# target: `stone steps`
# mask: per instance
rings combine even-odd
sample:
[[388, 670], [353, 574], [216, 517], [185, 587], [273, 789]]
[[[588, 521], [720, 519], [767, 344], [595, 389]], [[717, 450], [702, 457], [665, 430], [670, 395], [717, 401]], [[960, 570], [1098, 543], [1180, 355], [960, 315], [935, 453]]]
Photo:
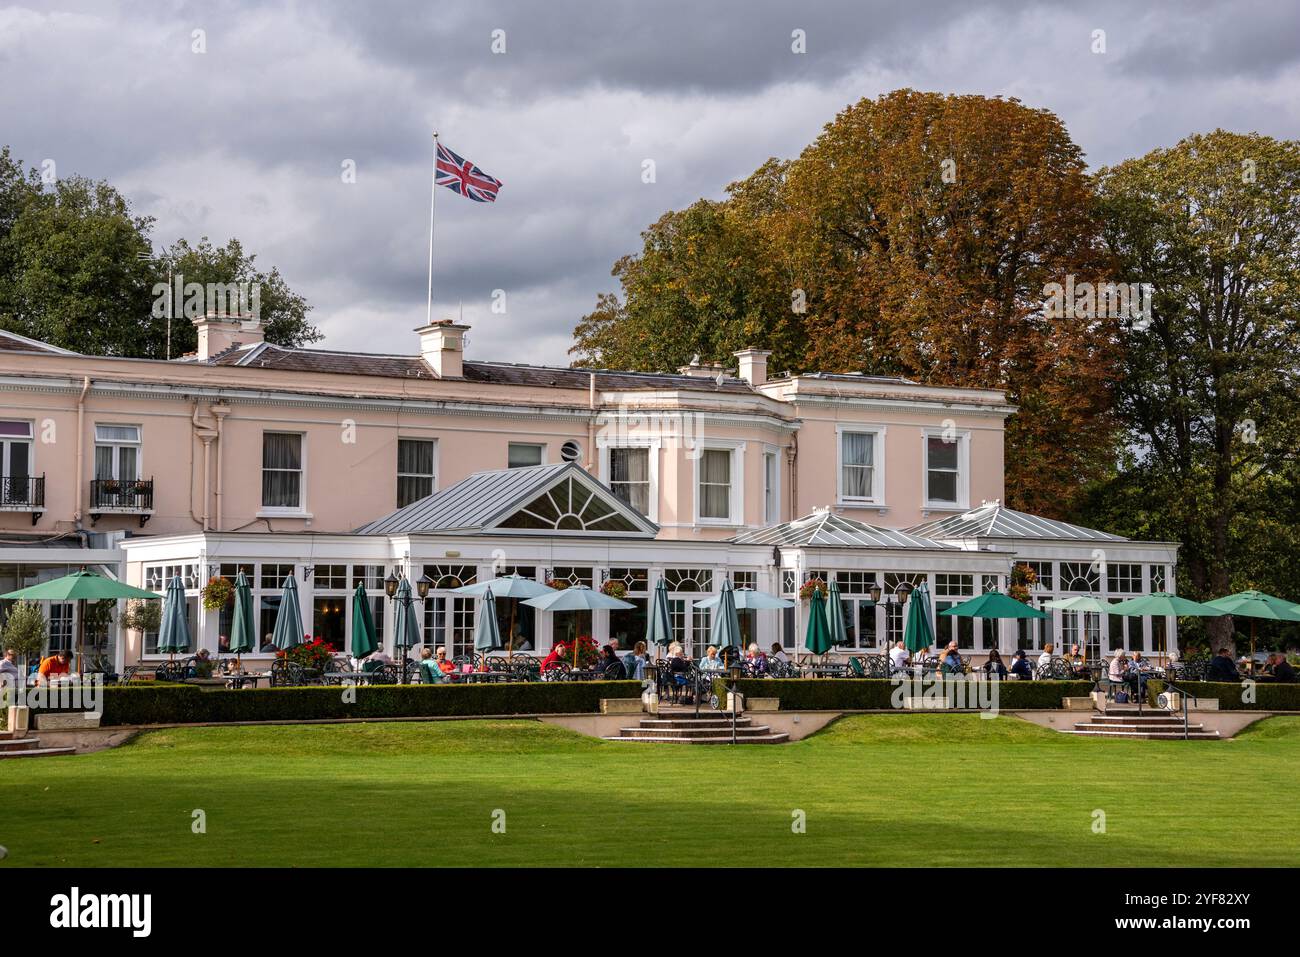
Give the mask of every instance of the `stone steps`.
[[75, 747], [45, 748], [40, 748], [38, 738], [28, 737], [19, 738], [13, 732], [3, 731], [0, 735], [0, 759], [33, 758], [75, 754]]
[[1153, 709], [1117, 708], [1112, 707], [1101, 713], [1094, 713], [1088, 720], [1076, 722], [1072, 730], [1063, 729], [1063, 733], [1085, 736], [1116, 738], [1182, 740], [1217, 740], [1221, 737], [1217, 730], [1208, 731], [1199, 723], [1187, 723], [1185, 730], [1183, 715]]
[[[637, 726], [621, 728], [619, 736], [606, 736], [605, 740], [633, 743], [732, 744], [732, 718], [728, 715], [713, 715], [698, 718], [682, 713], [673, 716], [647, 717], [642, 719]], [[786, 732], [775, 732], [768, 726], [754, 724], [750, 717], [737, 716], [735, 723], [735, 743], [754, 744], [778, 744], [790, 740]]]
[[[611, 742], [632, 743], [664, 743], [702, 745], [720, 745], [733, 743], [729, 733], [724, 737], [700, 737], [692, 738], [670, 737], [627, 737], [611, 736], [604, 739]], [[736, 744], [773, 744], [788, 743], [789, 735], [783, 732], [773, 732], [759, 735], [741, 737], [738, 733]]]

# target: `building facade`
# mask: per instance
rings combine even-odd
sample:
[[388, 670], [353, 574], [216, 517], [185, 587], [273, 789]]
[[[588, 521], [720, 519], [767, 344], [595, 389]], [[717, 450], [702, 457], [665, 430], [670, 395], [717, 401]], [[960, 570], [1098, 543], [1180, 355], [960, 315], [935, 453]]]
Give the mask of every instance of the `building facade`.
[[[418, 328], [418, 351], [399, 356], [280, 347], [265, 343], [256, 322], [210, 315], [198, 321], [199, 351], [176, 362], [85, 356], [0, 332], [0, 592], [24, 586], [88, 565], [157, 591], [179, 573], [190, 593], [195, 644], [219, 653], [225, 634], [222, 613], [203, 611], [197, 595], [209, 577], [249, 570], [264, 615], [272, 615], [284, 575], [296, 576], [307, 628], [330, 639], [345, 633], [351, 615], [345, 592], [364, 582], [385, 622], [382, 581], [391, 571], [436, 582], [423, 609], [426, 641], [461, 649], [473, 629], [476, 604], [450, 590], [502, 570], [593, 585], [621, 578], [638, 608], [660, 577], [670, 581], [675, 629], [695, 649], [706, 632], [709, 612], [693, 607], [729, 577], [738, 584], [791, 595], [813, 573], [840, 578], [855, 651], [878, 646], [897, 632], [897, 610], [863, 606], [866, 587], [925, 579], [937, 605], [1005, 585], [1013, 562], [1038, 563], [1042, 595], [1123, 594], [1160, 583], [1172, 591], [1176, 544], [1138, 542], [1003, 510], [1003, 433], [1013, 408], [997, 390], [952, 389], [866, 375], [768, 375], [766, 351], [742, 350], [734, 370], [694, 363], [673, 373], [647, 374], [466, 360], [466, 326], [446, 322]], [[1032, 630], [958, 628], [953, 636], [971, 653], [1075, 637], [1099, 649], [1116, 643], [1158, 652], [1172, 637], [1173, 622], [1106, 622], [1060, 613]], [[637, 614], [597, 614], [589, 620], [536, 620], [515, 608], [536, 650], [577, 629], [630, 642], [640, 636]], [[747, 626], [755, 640], [800, 649], [802, 609], [757, 615]], [[109, 631], [104, 651], [118, 665], [152, 659], [151, 636]], [[54, 645], [75, 634], [75, 608], [47, 608]], [[489, 486], [501, 513], [487, 516], [465, 506]]]

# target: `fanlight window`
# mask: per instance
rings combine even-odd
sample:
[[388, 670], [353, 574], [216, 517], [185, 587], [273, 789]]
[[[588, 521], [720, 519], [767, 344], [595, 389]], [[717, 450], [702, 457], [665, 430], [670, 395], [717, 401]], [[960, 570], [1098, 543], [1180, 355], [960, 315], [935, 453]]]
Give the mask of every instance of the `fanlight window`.
[[586, 486], [570, 477], [525, 506], [499, 525], [503, 528], [554, 531], [578, 531], [637, 532], [643, 530]]

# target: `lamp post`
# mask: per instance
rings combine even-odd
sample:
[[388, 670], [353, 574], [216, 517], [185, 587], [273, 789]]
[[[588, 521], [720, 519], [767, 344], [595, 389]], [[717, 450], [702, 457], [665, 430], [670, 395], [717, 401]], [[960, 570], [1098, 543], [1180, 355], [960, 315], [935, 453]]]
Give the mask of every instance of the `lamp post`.
[[915, 587], [909, 582], [903, 581], [898, 584], [892, 596], [886, 595], [879, 584], [873, 584], [868, 590], [872, 605], [885, 607], [886, 611], [885, 633], [883, 645], [887, 668], [888, 666], [890, 650], [888, 636], [889, 623], [888, 608], [905, 606]]
[[[401, 602], [409, 610], [413, 602], [418, 598], [421, 602], [425, 602], [433, 582], [427, 575], [423, 575], [415, 582], [416, 594], [399, 595], [398, 590], [404, 575], [399, 577], [397, 573], [399, 569], [395, 568], [384, 581], [384, 589], [386, 596], [395, 603]], [[409, 662], [406, 655], [406, 649], [402, 649], [401, 670], [401, 682], [406, 684]]]

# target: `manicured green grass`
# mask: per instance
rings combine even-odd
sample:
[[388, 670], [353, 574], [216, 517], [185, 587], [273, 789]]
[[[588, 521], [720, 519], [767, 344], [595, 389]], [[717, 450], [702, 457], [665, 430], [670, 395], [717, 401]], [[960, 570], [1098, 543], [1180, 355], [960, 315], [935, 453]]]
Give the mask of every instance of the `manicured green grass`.
[[[1300, 865], [1300, 832], [1286, 817], [1300, 781], [1300, 716], [1269, 719], [1228, 742], [1115, 741], [1072, 738], [1007, 716], [989, 721], [972, 714], [848, 717], [810, 739], [785, 746], [700, 747], [606, 743], [531, 721], [468, 721], [307, 726], [200, 728], [147, 733], [128, 746], [85, 756], [0, 763], [0, 842], [10, 852], [1, 866], [212, 865], [903, 865], [1244, 865]], [[191, 833], [195, 808], [206, 813], [206, 834]], [[806, 813], [806, 833], [792, 833], [794, 811]], [[505, 811], [506, 833], [491, 830], [496, 808]], [[1105, 812], [1106, 833], [1093, 833], [1094, 811]]]

